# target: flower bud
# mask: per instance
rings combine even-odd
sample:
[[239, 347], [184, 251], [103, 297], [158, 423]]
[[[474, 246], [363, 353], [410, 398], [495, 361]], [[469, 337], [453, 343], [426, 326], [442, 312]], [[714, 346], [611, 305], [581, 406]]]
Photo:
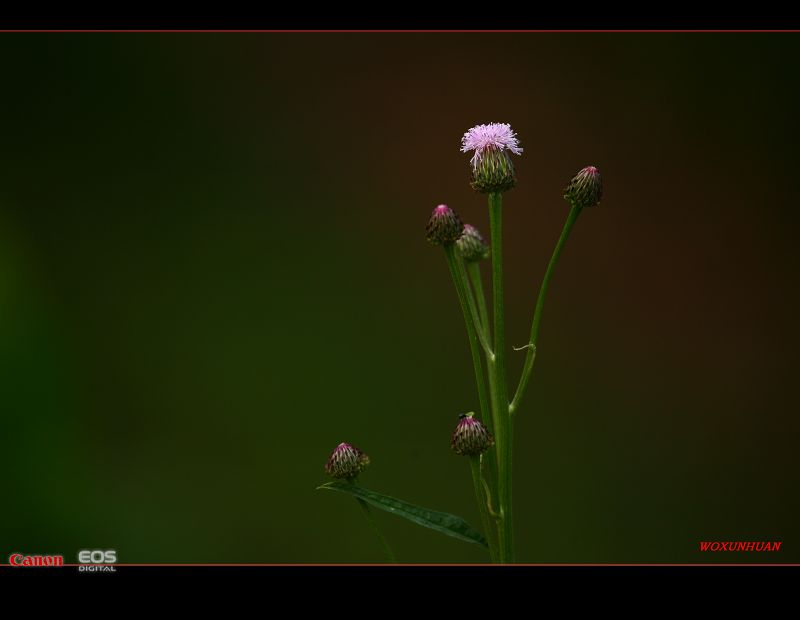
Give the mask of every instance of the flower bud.
[[370, 462], [369, 457], [359, 449], [347, 443], [341, 443], [334, 449], [325, 466], [326, 473], [335, 478], [346, 479], [351, 479], [358, 475]]
[[454, 433], [451, 440], [451, 447], [456, 454], [468, 456], [475, 456], [484, 452], [494, 445], [494, 439], [485, 426], [473, 417], [474, 413], [469, 413], [459, 416], [460, 420]]
[[489, 257], [489, 248], [482, 236], [476, 228], [469, 224], [466, 224], [462, 235], [456, 243], [457, 248], [466, 262], [475, 262]]
[[450, 245], [456, 242], [462, 234], [464, 226], [459, 216], [451, 209], [446, 205], [442, 204], [435, 208], [426, 227], [426, 237], [428, 241], [436, 245]]
[[507, 151], [490, 147], [485, 150], [479, 162], [473, 167], [470, 184], [473, 189], [481, 193], [502, 193], [515, 187], [516, 183], [515, 169]]
[[602, 183], [602, 179], [596, 167], [592, 166], [587, 166], [580, 171], [571, 181], [565, 190], [564, 198], [574, 206], [581, 208], [596, 206], [602, 198], [603, 190]]

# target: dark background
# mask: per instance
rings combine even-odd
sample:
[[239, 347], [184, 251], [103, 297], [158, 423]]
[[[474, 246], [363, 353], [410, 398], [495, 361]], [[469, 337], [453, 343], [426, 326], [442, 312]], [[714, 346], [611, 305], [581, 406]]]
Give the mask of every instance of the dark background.
[[[115, 548], [121, 562], [382, 562], [381, 550], [352, 499], [316, 491], [328, 453], [341, 441], [354, 442], [373, 458], [361, 482], [377, 490], [478, 522], [467, 464], [447, 446], [458, 414], [477, 407], [464, 328], [442, 253], [424, 240], [424, 226], [433, 206], [445, 201], [484, 231], [489, 227], [485, 199], [468, 188], [468, 157], [458, 152], [461, 134], [475, 123], [511, 122], [525, 150], [516, 161], [519, 187], [506, 195], [507, 336], [512, 346], [526, 343], [537, 289], [568, 209], [561, 191], [578, 168], [597, 164], [607, 188], [601, 206], [582, 214], [555, 273], [544, 316], [536, 372], [517, 424], [515, 500], [521, 562], [613, 562], [800, 561], [797, 387], [798, 324], [797, 171], [800, 38], [789, 34], [106, 34], [0, 34], [0, 454], [0, 554], [61, 552], [69, 562], [83, 548]], [[483, 551], [381, 513], [379, 519], [403, 562], [481, 562]], [[699, 554], [700, 540], [783, 540], [776, 554]], [[514, 388], [524, 354], [509, 351], [510, 383]]]

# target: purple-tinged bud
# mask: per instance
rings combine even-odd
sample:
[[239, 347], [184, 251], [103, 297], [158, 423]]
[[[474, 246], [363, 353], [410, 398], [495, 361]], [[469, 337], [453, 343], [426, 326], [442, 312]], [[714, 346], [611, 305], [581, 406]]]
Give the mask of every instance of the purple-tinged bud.
[[488, 147], [478, 163], [473, 167], [470, 184], [473, 189], [481, 193], [503, 193], [515, 187], [516, 179], [514, 166], [507, 152]]
[[450, 245], [454, 243], [459, 239], [463, 232], [464, 226], [459, 216], [451, 209], [446, 205], [442, 204], [435, 208], [426, 227], [426, 237], [428, 241], [436, 245]]
[[595, 206], [601, 201], [603, 193], [602, 179], [600, 174], [596, 167], [592, 166], [587, 166], [580, 171], [571, 181], [565, 190], [564, 198], [574, 206], [581, 208]]
[[465, 224], [463, 233], [455, 245], [466, 262], [474, 262], [482, 260], [489, 256], [489, 247], [478, 230], [470, 224]]
[[370, 462], [369, 457], [359, 449], [347, 443], [341, 443], [334, 449], [325, 466], [326, 473], [335, 478], [346, 479], [351, 479], [358, 475]]
[[479, 455], [487, 450], [494, 445], [494, 439], [485, 426], [473, 417], [474, 413], [468, 413], [459, 416], [460, 420], [454, 433], [451, 440], [451, 447], [456, 454], [467, 456], [474, 456]]
[[512, 189], [516, 184], [516, 179], [514, 167], [508, 152], [520, 155], [523, 149], [519, 146], [516, 134], [507, 123], [492, 123], [476, 126], [467, 131], [462, 138], [461, 152], [475, 151], [471, 161], [471, 187], [480, 193], [500, 193]]

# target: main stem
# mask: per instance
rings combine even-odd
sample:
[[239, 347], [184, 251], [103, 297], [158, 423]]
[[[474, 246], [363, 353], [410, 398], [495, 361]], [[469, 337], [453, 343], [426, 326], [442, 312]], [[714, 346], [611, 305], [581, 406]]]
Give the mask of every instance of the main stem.
[[514, 397], [508, 410], [513, 415], [517, 410], [526, 390], [531, 374], [536, 355], [536, 347], [544, 303], [550, 280], [563, 248], [576, 221], [581, 211], [581, 206], [572, 206], [559, 239], [554, 250], [543, 279], [538, 296], [533, 319], [528, 349], [521, 377]]
[[360, 498], [356, 498], [372, 528], [382, 545], [389, 561], [393, 563], [397, 563], [397, 560], [391, 548], [382, 533], [373, 515], [371, 510], [366, 502]]
[[498, 472], [499, 502], [501, 517], [499, 524], [500, 550], [500, 562], [505, 563], [514, 563], [514, 541], [512, 503], [512, 457], [513, 453], [506, 379], [505, 355], [504, 299], [502, 249], [502, 196], [498, 193], [491, 193], [488, 198], [490, 213], [492, 265], [494, 359], [489, 361], [490, 371], [493, 377], [492, 404], [495, 422], [495, 433], [498, 462]]

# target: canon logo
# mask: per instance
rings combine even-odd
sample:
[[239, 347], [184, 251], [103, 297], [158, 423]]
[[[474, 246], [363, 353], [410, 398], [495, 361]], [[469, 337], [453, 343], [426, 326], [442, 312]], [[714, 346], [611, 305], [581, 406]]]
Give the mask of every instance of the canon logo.
[[63, 556], [59, 555], [25, 555], [21, 553], [12, 553], [9, 557], [9, 565], [16, 567], [48, 567], [63, 566]]

